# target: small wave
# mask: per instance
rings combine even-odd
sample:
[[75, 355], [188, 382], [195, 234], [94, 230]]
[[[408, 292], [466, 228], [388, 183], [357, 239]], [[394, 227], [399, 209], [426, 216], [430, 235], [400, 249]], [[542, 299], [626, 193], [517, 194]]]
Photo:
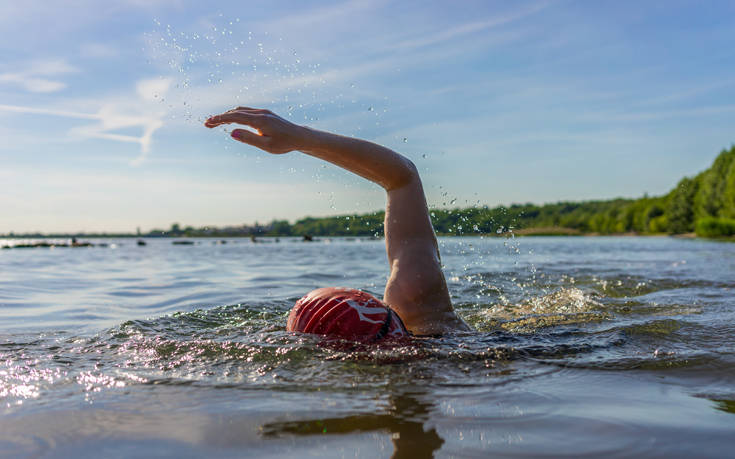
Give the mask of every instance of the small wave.
[[561, 325], [578, 324], [601, 321], [612, 317], [604, 309], [603, 304], [598, 301], [598, 296], [593, 292], [586, 292], [578, 288], [563, 288], [545, 295], [539, 296], [518, 304], [510, 304], [503, 302], [468, 313], [468, 321], [480, 331], [489, 331], [499, 328], [515, 332], [532, 333], [539, 329]]

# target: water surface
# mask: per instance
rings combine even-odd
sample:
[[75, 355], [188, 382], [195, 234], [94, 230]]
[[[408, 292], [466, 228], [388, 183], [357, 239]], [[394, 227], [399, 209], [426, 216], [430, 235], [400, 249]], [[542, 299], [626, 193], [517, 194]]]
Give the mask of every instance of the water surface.
[[169, 457], [280, 457], [297, 453], [303, 457], [399, 457], [576, 456], [719, 457], [731, 455], [735, 439], [735, 244], [667, 238], [477, 238], [441, 238], [442, 259], [456, 309], [478, 332], [435, 338], [423, 338], [399, 348], [363, 348], [285, 332], [285, 319], [292, 304], [307, 291], [322, 286], [350, 286], [381, 296], [388, 274], [383, 242], [357, 239], [322, 239], [311, 244], [291, 239], [253, 243], [248, 240], [196, 240], [194, 245], [173, 245], [169, 239], [153, 239], [141, 248], [132, 240], [114, 240], [109, 247], [0, 250], [0, 455], [11, 457]]

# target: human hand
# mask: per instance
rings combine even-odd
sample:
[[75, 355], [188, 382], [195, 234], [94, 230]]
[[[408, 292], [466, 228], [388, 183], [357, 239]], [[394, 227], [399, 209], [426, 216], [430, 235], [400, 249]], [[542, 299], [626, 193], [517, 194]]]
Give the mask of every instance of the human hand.
[[206, 127], [213, 128], [225, 124], [240, 124], [254, 128], [258, 132], [253, 132], [246, 129], [235, 129], [231, 132], [231, 136], [238, 141], [254, 146], [273, 154], [282, 154], [303, 148], [309, 131], [308, 128], [294, 124], [280, 117], [269, 110], [246, 107], [238, 107], [221, 114], [210, 117], [204, 123]]

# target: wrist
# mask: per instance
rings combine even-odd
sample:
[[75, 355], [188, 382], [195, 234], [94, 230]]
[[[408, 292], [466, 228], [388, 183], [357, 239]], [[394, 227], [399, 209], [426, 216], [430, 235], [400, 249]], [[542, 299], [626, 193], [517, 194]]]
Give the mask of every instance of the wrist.
[[300, 133], [299, 134], [301, 141], [299, 150], [306, 153], [310, 153], [315, 152], [320, 149], [320, 146], [323, 145], [323, 136], [325, 133], [304, 125], [300, 125], [299, 128]]

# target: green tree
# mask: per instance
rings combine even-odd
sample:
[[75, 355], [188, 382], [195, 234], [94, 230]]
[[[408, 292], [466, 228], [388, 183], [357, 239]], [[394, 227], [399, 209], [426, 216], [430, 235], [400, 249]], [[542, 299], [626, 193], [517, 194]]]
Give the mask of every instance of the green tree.
[[291, 236], [291, 226], [287, 220], [273, 220], [270, 224], [270, 229], [268, 232], [269, 235], [278, 236]]
[[[720, 213], [722, 217], [735, 218], [735, 160], [731, 162], [725, 182], [725, 188], [723, 192], [723, 206]], [[735, 150], [734, 146], [731, 151]]]
[[735, 147], [728, 150], [723, 150], [718, 156], [711, 167], [702, 174], [701, 183], [698, 191], [695, 197], [695, 216], [697, 219], [707, 217], [717, 217], [723, 210], [727, 211], [724, 201], [727, 176], [731, 165], [735, 156]]
[[698, 190], [698, 181], [690, 178], [684, 178], [679, 183], [675, 189], [670, 192], [668, 199], [668, 205], [666, 211], [666, 215], [668, 219], [668, 230], [675, 234], [690, 232], [694, 230], [694, 198]]

